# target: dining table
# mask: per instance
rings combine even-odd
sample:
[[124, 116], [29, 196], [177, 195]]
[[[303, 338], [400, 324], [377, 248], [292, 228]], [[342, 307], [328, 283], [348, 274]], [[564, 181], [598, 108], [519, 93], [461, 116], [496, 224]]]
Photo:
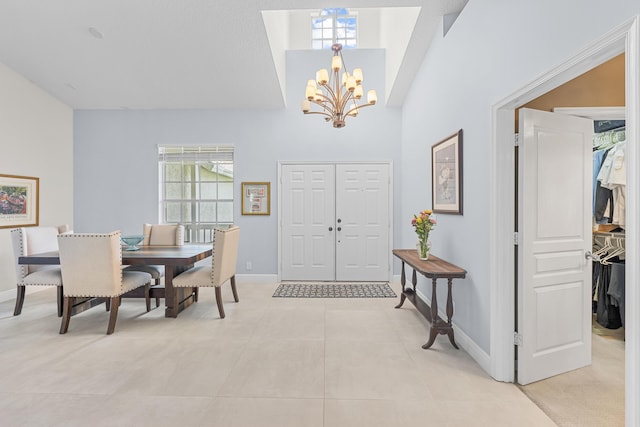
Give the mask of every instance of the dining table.
[[[195, 263], [212, 255], [212, 244], [188, 244], [177, 246], [151, 246], [139, 245], [137, 250], [133, 251], [122, 249], [122, 265], [164, 265], [164, 285], [152, 286], [150, 292], [152, 298], [156, 297], [165, 298], [165, 317], [175, 318], [182, 311], [197, 300], [197, 288], [174, 288], [172, 282], [175, 276], [193, 267]], [[19, 257], [18, 264], [44, 265], [60, 265], [60, 259], [58, 251], [49, 251], [51, 252], [38, 253]], [[144, 291], [140, 288], [122, 296], [125, 297], [144, 297]]]

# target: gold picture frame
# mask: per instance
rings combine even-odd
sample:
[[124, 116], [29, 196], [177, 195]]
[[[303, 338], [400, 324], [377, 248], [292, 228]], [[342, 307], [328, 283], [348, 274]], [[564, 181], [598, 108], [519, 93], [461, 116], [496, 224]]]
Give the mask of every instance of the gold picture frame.
[[270, 182], [241, 182], [242, 192], [242, 215], [270, 215]]
[[462, 148], [462, 128], [459, 131], [432, 146], [431, 154], [432, 166], [432, 209], [434, 213], [462, 214], [463, 200], [463, 190], [462, 181], [463, 177]]
[[0, 228], [6, 228], [30, 226], [35, 226], [39, 225], [39, 178], [33, 177], [0, 174]]

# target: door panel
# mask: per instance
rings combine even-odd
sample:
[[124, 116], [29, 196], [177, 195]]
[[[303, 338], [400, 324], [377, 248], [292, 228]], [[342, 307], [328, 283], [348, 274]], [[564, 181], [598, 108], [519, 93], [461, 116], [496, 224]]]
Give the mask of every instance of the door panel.
[[283, 165], [281, 169], [282, 185], [281, 237], [282, 253], [281, 261], [282, 265], [281, 276], [282, 280], [335, 280], [335, 231], [328, 230], [334, 227], [335, 219], [335, 173], [333, 165]]
[[593, 122], [587, 119], [521, 108], [520, 119], [521, 144], [519, 148], [519, 227], [520, 243], [518, 247], [518, 327], [523, 343], [518, 349], [518, 383], [526, 384], [591, 364], [591, 261], [585, 258], [585, 253], [591, 250], [592, 139]]
[[389, 280], [389, 255], [390, 251], [389, 240], [390, 230], [389, 205], [389, 189], [390, 183], [389, 164], [357, 164], [347, 165], [337, 164], [336, 169], [336, 223], [337, 227], [336, 256], [336, 281], [385, 281]]

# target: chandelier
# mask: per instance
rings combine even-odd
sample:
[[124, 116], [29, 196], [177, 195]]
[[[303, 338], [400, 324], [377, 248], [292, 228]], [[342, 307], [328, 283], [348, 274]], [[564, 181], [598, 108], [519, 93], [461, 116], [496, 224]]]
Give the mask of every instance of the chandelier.
[[[308, 80], [306, 90], [306, 98], [302, 102], [302, 110], [304, 114], [319, 114], [325, 116], [325, 121], [331, 121], [334, 128], [341, 128], [346, 125], [345, 120], [348, 116], [356, 117], [360, 108], [375, 105], [377, 101], [377, 96], [375, 90], [368, 90], [367, 95], [367, 104], [357, 104], [363, 95], [363, 88], [361, 84], [363, 77], [362, 70], [357, 68], [350, 74], [346, 69], [342, 55], [342, 44], [336, 43], [331, 46], [334, 53], [331, 66], [331, 75], [325, 68], [317, 71], [315, 80]], [[311, 103], [319, 106], [322, 111], [311, 111]], [[340, 80], [340, 73], [341, 68], [345, 68]]]

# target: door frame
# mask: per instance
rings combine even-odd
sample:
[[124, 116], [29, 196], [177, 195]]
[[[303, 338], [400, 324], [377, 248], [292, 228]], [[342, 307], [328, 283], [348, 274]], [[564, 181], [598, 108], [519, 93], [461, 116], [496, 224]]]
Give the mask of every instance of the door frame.
[[277, 271], [277, 281], [281, 282], [282, 272], [282, 225], [280, 213], [282, 208], [282, 196], [279, 190], [282, 184], [282, 165], [300, 165], [329, 164], [333, 165], [344, 164], [384, 164], [389, 166], [389, 205], [388, 209], [389, 227], [388, 245], [389, 249], [388, 254], [388, 262], [389, 268], [387, 281], [392, 281], [393, 265], [393, 258], [392, 251], [394, 238], [393, 234], [394, 228], [394, 219], [393, 215], [394, 201], [394, 180], [393, 161], [387, 161], [277, 161], [277, 196], [278, 218], [277, 243], [278, 256]]
[[[492, 128], [490, 162], [490, 213], [491, 231], [489, 244], [490, 256], [490, 375], [498, 381], [514, 382], [514, 353], [515, 299], [514, 288], [514, 217], [513, 212], [515, 200], [514, 153], [514, 131], [515, 109], [616, 56], [625, 52], [626, 137], [630, 143], [627, 147], [627, 224], [630, 231], [626, 238], [627, 257], [637, 260], [640, 253], [640, 201], [638, 197], [640, 168], [640, 150], [638, 146], [640, 117], [640, 15], [635, 17], [615, 28], [559, 66], [495, 104], [492, 108]], [[640, 408], [636, 404], [640, 396], [640, 289], [629, 287], [626, 292], [625, 393], [626, 425], [640, 425]], [[626, 282], [637, 283], [640, 276], [640, 263], [632, 263], [626, 269]]]

